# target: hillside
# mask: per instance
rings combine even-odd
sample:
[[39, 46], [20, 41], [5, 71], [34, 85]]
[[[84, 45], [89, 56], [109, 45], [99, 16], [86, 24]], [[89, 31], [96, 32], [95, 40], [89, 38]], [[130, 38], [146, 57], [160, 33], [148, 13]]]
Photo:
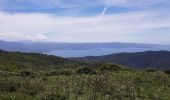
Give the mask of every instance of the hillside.
[[170, 71], [168, 70], [164, 72], [151, 70], [141, 71], [127, 68], [121, 65], [113, 64], [97, 64], [93, 62], [89, 61], [74, 61], [63, 58], [41, 54], [31, 53], [9, 52], [4, 51], [0, 51], [0, 99], [3, 100], [114, 100], [112, 99], [121, 100], [169, 100], [170, 98], [169, 91], [170, 93]]
[[48, 69], [53, 68], [70, 67], [74, 67], [78, 65], [78, 63], [74, 62], [64, 58], [54, 56], [44, 55], [46, 54], [30, 53], [13, 52], [8, 52], [0, 50], [0, 69], [6, 70], [10, 70], [11, 68], [24, 69]]
[[145, 69], [150, 68], [161, 70], [165, 70], [170, 69], [170, 52], [168, 51], [149, 51], [145, 52], [129, 53], [120, 53], [108, 55], [102, 56], [93, 56], [78, 58], [80, 60], [88, 60], [103, 61], [109, 63], [114, 63], [121, 64], [132, 67], [133, 68]]

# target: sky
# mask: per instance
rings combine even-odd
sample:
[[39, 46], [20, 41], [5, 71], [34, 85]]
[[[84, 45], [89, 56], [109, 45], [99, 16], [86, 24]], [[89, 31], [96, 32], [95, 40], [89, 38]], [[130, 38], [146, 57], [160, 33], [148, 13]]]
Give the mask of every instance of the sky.
[[140, 43], [165, 44], [170, 44], [170, 0], [0, 0], [0, 40], [15, 41], [21, 41], [56, 42], [74, 42], [78, 43], [89, 42], [117, 42]]

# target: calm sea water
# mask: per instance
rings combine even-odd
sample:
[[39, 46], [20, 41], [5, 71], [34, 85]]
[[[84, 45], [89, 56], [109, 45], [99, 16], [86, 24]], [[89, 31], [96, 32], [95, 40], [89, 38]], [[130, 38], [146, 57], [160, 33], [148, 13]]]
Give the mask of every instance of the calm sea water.
[[168, 50], [170, 50], [169, 46], [168, 48], [164, 47], [157, 47], [153, 48], [107, 48], [97, 49], [81, 50], [58, 50], [47, 52], [45, 54], [58, 56], [63, 57], [77, 57], [92, 56], [97, 56], [106, 55], [114, 53], [130, 52], [136, 52], [151, 51], [166, 50], [170, 51]]

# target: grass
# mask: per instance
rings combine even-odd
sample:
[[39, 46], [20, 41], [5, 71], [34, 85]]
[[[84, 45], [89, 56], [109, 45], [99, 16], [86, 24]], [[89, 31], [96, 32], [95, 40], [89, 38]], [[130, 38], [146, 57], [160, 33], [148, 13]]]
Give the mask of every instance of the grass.
[[3, 100], [59, 100], [170, 100], [170, 76], [162, 72], [154, 71], [156, 72], [149, 72], [133, 70], [134, 71], [125, 69], [117, 71], [113, 70], [114, 71], [101, 71], [98, 69], [92, 69], [98, 72], [94, 74], [84, 73], [77, 73], [81, 68], [74, 70], [66, 69], [73, 73], [69, 74], [48, 74], [52, 71], [46, 72], [41, 71], [37, 72], [33, 72], [27, 76], [23, 76], [19, 75], [21, 73], [11, 73], [7, 76], [0, 75], [0, 98]]

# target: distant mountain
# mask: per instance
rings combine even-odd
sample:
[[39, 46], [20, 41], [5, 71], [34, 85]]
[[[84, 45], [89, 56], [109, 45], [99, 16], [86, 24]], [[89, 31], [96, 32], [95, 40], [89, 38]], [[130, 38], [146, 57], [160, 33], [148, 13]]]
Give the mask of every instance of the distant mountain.
[[0, 49], [2, 49], [10, 51], [23, 51], [30, 52], [28, 51], [35, 52], [45, 52], [55, 50], [82, 50], [102, 48], [126, 48], [126, 47], [130, 48], [134, 47], [139, 48], [147, 48], [154, 47], [154, 45], [144, 44], [128, 43], [115, 43], [117, 42], [109, 43], [54, 43], [50, 42], [52, 43], [45, 42], [47, 43], [39, 42], [32, 42], [26, 41], [28, 42], [23, 41], [17, 42], [4, 41], [0, 41]]
[[149, 51], [145, 52], [129, 53], [121, 53], [113, 54], [102, 56], [92, 56], [77, 58], [75, 59], [90, 61], [101, 61], [105, 62], [121, 64], [135, 68], [141, 69], [154, 68], [152, 69], [165, 70], [170, 69], [170, 52], [168, 51]]
[[10, 51], [15, 51], [28, 52], [41, 53], [50, 51], [54, 49], [54, 45], [52, 43], [48, 44], [50, 43], [45, 43], [31, 42], [21, 42], [23, 41], [19, 42], [15, 42], [5, 41], [0, 41], [0, 48], [1, 50]]
[[116, 42], [104, 43], [61, 43], [35, 42], [26, 41], [14, 42], [4, 41], [0, 41], [0, 49], [7, 51], [13, 51], [28, 52], [39, 53], [43, 53], [51, 55], [59, 56], [64, 57], [74, 57], [93, 56], [97, 56], [110, 54], [114, 53], [129, 52], [137, 52], [150, 51], [148, 50], [154, 51], [163, 50], [170, 51], [170, 46], [166, 45], [160, 45], [146, 44], [128, 43], [120, 43]]

